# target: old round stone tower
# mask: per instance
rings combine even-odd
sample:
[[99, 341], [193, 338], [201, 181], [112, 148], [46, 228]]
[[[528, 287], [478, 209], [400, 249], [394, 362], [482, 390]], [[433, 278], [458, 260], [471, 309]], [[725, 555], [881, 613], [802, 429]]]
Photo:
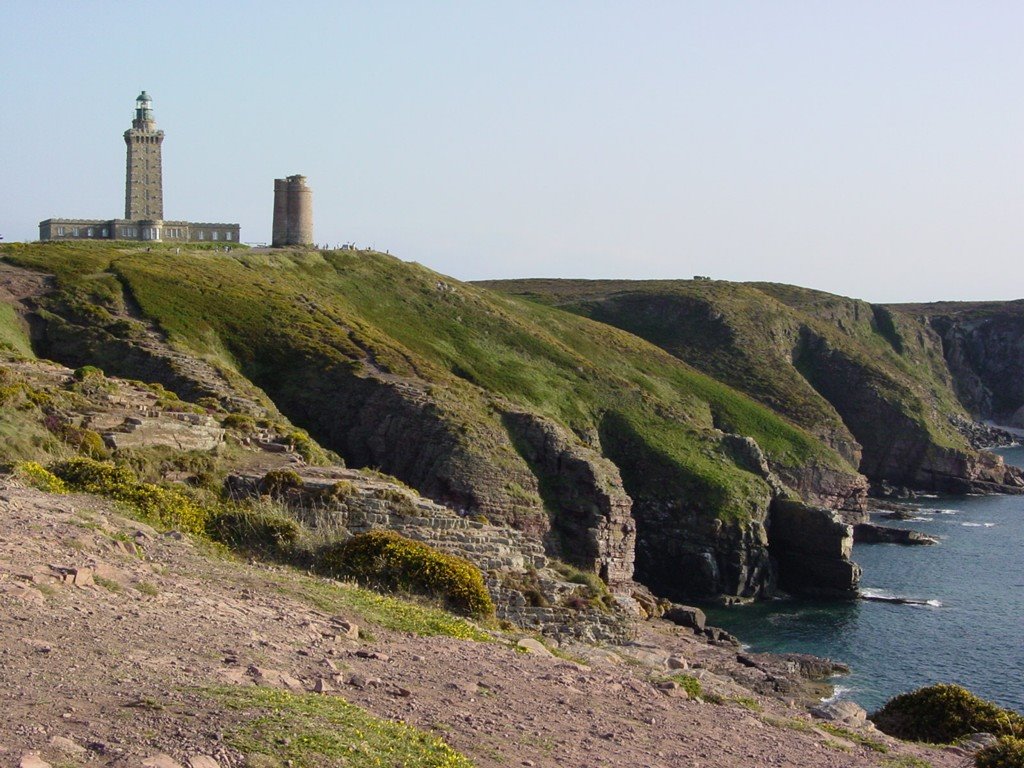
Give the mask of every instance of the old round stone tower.
[[293, 175], [283, 179], [275, 179], [272, 236], [272, 247], [292, 245], [309, 245], [313, 243], [312, 192], [306, 185], [306, 178], [301, 175]]
[[161, 146], [164, 138], [164, 131], [157, 130], [150, 96], [143, 90], [136, 100], [135, 117], [130, 128], [124, 134], [127, 150], [125, 219], [156, 221], [163, 219]]

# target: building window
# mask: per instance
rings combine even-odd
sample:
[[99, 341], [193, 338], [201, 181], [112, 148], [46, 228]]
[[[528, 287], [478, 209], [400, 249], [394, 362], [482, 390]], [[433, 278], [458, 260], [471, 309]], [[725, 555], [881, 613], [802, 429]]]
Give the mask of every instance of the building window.
[[101, 235], [104, 239], [108, 237], [108, 229], [105, 227], [101, 229]]
[[212, 235], [212, 239], [215, 241], [219, 240], [219, 232], [217, 231], [213, 231]]
[[92, 227], [88, 227], [90, 228], [87, 228], [87, 237], [93, 237], [94, 233], [94, 231]]
[[229, 231], [225, 233], [225, 239], [229, 241], [233, 240], [232, 239], [232, 233]]
[[65, 227], [61, 226], [58, 226], [56, 232], [58, 236], [63, 236], [65, 233]]
[[79, 228], [77, 227], [73, 227], [72, 230], [72, 234], [75, 238], [79, 236]]
[[200, 230], [198, 233], [198, 238], [199, 240], [203, 240], [205, 239], [204, 235], [205, 235], [204, 231]]

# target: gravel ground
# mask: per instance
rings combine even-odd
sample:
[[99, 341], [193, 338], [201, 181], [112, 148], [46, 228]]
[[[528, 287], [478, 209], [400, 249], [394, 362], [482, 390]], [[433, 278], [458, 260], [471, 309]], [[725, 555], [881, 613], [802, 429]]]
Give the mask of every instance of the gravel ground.
[[[869, 729], [857, 732], [877, 747], [815, 729], [802, 710], [734, 686], [709, 671], [737, 654], [705, 644], [666, 624], [646, 625], [639, 643], [629, 648], [567, 648], [588, 664], [511, 647], [519, 636], [492, 643], [398, 633], [374, 625], [357, 614], [331, 614], [294, 595], [317, 580], [287, 569], [237, 561], [174, 534], [164, 534], [120, 516], [109, 503], [86, 496], [49, 496], [0, 478], [0, 764], [29, 766], [122, 765], [233, 767], [247, 761], [230, 743], [249, 717], [209, 692], [214, 687], [232, 690], [258, 685], [344, 698], [378, 716], [402, 721], [438, 736], [481, 767], [670, 766], [892, 766], [965, 764], [963, 753], [902, 744]], [[681, 689], [656, 685], [669, 656], [686, 660], [693, 673], [745, 701], [715, 704], [689, 699]], [[59, 569], [79, 569], [75, 578]]]

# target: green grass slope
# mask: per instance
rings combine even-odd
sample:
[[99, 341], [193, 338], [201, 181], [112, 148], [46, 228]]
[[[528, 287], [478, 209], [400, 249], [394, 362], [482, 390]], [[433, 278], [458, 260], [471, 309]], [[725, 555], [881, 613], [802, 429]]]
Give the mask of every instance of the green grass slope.
[[918, 318], [883, 307], [807, 289], [775, 284], [742, 284], [714, 281], [625, 281], [521, 280], [481, 283], [490, 288], [563, 309], [627, 330], [653, 343], [708, 374], [744, 392], [834, 448], [871, 477], [925, 486], [955, 462], [949, 457], [972, 454], [970, 447], [949, 421], [949, 415], [966, 415], [956, 396], [938, 337]]
[[[498, 411], [507, 403], [550, 417], [577, 434], [612, 440], [625, 428], [669, 469], [657, 493], [685, 492], [723, 518], [747, 516], [752, 494], [762, 499], [768, 491], [760, 479], [737, 465], [713, 433], [715, 426], [754, 437], [773, 461], [790, 464], [814, 464], [850, 472], [845, 460], [794, 423], [631, 334], [568, 313], [457, 282], [422, 267], [373, 252], [177, 253], [157, 246], [150, 252], [125, 244], [38, 244], [5, 248], [8, 261], [57, 275], [59, 290], [52, 311], [72, 305], [102, 318], [105, 303], [123, 301], [126, 295], [178, 345], [242, 373], [265, 390], [285, 414], [346, 455], [344, 440], [314, 414], [329, 411], [341, 386], [354, 386], [369, 372], [379, 378], [426, 383], [433, 407], [444, 411], [445, 422], [458, 423], [466, 442], [482, 446], [498, 466], [518, 460], [504, 450]], [[639, 476], [625, 481], [637, 488], [651, 483]]]

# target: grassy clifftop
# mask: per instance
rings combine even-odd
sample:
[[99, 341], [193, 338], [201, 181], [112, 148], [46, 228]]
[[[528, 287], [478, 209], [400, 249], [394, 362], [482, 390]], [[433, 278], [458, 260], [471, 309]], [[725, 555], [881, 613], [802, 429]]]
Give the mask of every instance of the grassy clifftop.
[[[596, 445], [616, 441], [624, 429], [664, 472], [654, 494], [685, 494], [720, 517], [744, 517], [768, 493], [761, 479], [736, 463], [714, 434], [715, 426], [754, 437], [773, 461], [793, 465], [812, 464], [850, 473], [849, 463], [796, 424], [636, 336], [575, 315], [452, 280], [420, 266], [372, 252], [185, 252], [158, 246], [149, 251], [123, 244], [38, 244], [5, 248], [9, 262], [56, 275], [59, 292], [44, 304], [49, 312], [110, 325], [121, 306], [133, 305], [166, 332], [173, 343], [247, 377], [263, 389], [283, 412], [346, 455], [342, 429], [320, 417], [330, 412], [338, 387], [359, 377], [423, 384], [432, 406], [460, 433], [469, 453], [484, 452], [492, 463], [511, 466], [520, 461], [504, 437], [498, 410], [521, 407], [553, 420]], [[113, 333], [130, 334], [131, 328], [108, 328]], [[644, 478], [632, 478], [633, 485], [648, 485]]]
[[273, 420], [284, 417], [355, 467], [380, 468], [454, 510], [518, 528], [555, 555], [621, 584], [631, 575], [669, 595], [768, 595], [772, 581], [768, 544], [770, 504], [781, 495], [795, 495], [860, 513], [866, 486], [856, 466], [875, 479], [946, 489], [959, 482], [1002, 483], [999, 465], [980, 467], [945, 416], [959, 411], [934, 333], [919, 319], [867, 304], [782, 286], [745, 286], [704, 281], [642, 283], [530, 281], [492, 286], [462, 283], [415, 264], [370, 251], [238, 250], [231, 252], [126, 243], [39, 243], [3, 247], [0, 274], [0, 343], [12, 354], [45, 356], [70, 366], [98, 365], [112, 375], [159, 384], [196, 404]]
[[966, 416], [955, 392], [939, 336], [915, 314], [812, 290], [777, 284], [742, 284], [714, 281], [619, 281], [521, 280], [483, 283], [489, 287], [614, 325], [648, 340], [704, 372], [750, 395], [828, 444], [875, 479], [942, 490], [952, 462], [971, 462], [969, 445], [948, 420], [951, 415]]

